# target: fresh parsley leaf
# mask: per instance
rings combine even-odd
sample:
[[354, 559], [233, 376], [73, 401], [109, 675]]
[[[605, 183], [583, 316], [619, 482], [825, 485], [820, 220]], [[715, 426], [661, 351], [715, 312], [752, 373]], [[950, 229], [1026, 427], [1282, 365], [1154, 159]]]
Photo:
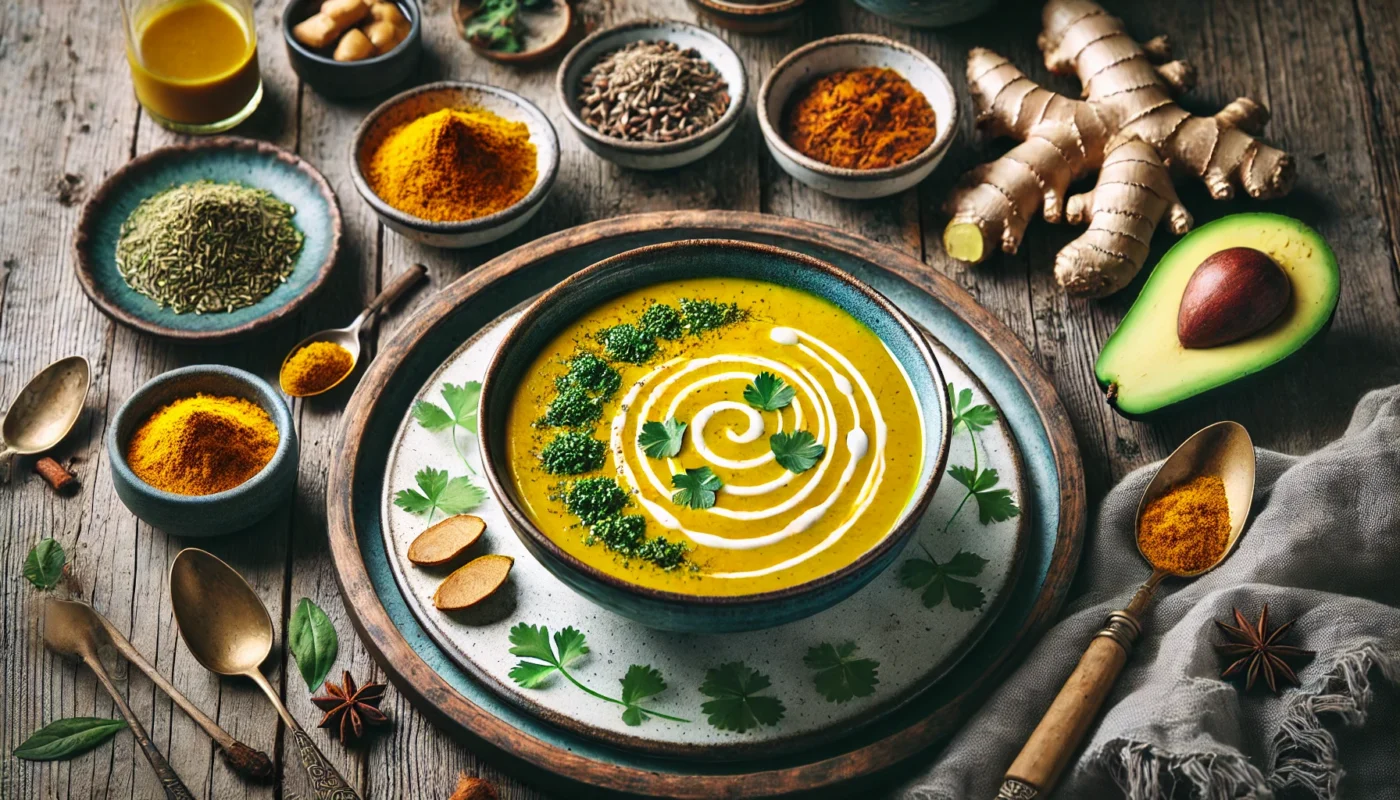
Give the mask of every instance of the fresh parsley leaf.
[[559, 662], [552, 649], [550, 642], [550, 636], [547, 627], [520, 623], [510, 629], [509, 634], [509, 640], [514, 646], [508, 651], [513, 655], [537, 659], [557, 666]]
[[479, 402], [482, 385], [476, 381], [468, 381], [459, 386], [448, 383], [443, 384], [442, 394], [448, 406], [457, 425], [474, 434], [477, 433], [477, 423], [479, 408]]
[[873, 694], [878, 680], [877, 672], [878, 662], [872, 659], [853, 657], [858, 647], [852, 640], [838, 646], [826, 643], [810, 648], [803, 659], [804, 665], [818, 671], [814, 676], [814, 682], [819, 692], [830, 702], [843, 703], [857, 697], [864, 697]]
[[810, 469], [822, 458], [825, 452], [824, 445], [817, 443], [814, 436], [808, 431], [801, 430], [790, 433], [779, 432], [770, 437], [770, 447], [778, 464], [791, 473], [800, 473]]
[[762, 725], [775, 726], [785, 714], [785, 706], [777, 697], [757, 694], [771, 685], [769, 677], [749, 668], [742, 662], [730, 662], [708, 670], [699, 692], [713, 698], [702, 704], [702, 711], [707, 714], [709, 723], [719, 729], [743, 733]]
[[671, 418], [663, 422], [649, 421], [643, 425], [638, 437], [638, 443], [650, 458], [668, 458], [676, 456], [682, 447], [684, 434], [688, 423]]
[[46, 590], [55, 586], [61, 580], [66, 560], [66, 554], [60, 543], [52, 538], [45, 538], [36, 543], [29, 551], [22, 568], [22, 575], [38, 588]]
[[590, 652], [583, 633], [572, 627], [566, 627], [554, 635], [554, 641], [559, 653], [558, 663], [562, 666], [568, 666]]
[[639, 703], [646, 698], [660, 694], [667, 687], [660, 672], [653, 667], [633, 664], [620, 681], [622, 687], [621, 700], [625, 707], [622, 717], [625, 723], [630, 726], [640, 725], [651, 714], [647, 709], [640, 707]]
[[449, 478], [447, 471], [425, 467], [414, 476], [421, 493], [410, 489], [399, 490], [395, 495], [394, 503], [410, 513], [431, 516], [434, 510], [441, 510], [446, 516], [468, 512], [478, 505], [487, 497], [485, 491], [465, 476]]
[[713, 507], [716, 501], [716, 494], [723, 486], [722, 481], [709, 467], [705, 466], [672, 475], [672, 486], [678, 490], [672, 494], [672, 499], [675, 504], [696, 509], [707, 509]]
[[987, 563], [986, 559], [968, 551], [959, 551], [946, 563], [940, 564], [931, 557], [927, 560], [916, 558], [903, 562], [898, 576], [903, 585], [912, 589], [923, 589], [921, 599], [926, 608], [933, 608], [941, 604], [946, 594], [951, 605], [958, 610], [973, 610], [981, 607], [986, 600], [983, 590], [971, 582], [957, 579], [974, 577], [980, 574]]
[[746, 386], [743, 392], [744, 400], [752, 406], [763, 411], [776, 411], [789, 405], [797, 393], [779, 377], [765, 371], [759, 373], [751, 383]]
[[971, 432], [977, 432], [983, 430], [995, 422], [997, 418], [997, 411], [991, 406], [986, 404], [972, 405], [973, 394], [971, 389], [963, 389], [960, 393], [956, 391], [952, 383], [947, 383], [948, 396], [953, 418], [953, 428], [961, 424]]
[[415, 401], [412, 412], [417, 422], [426, 429], [432, 431], [441, 431], [453, 425], [454, 421], [451, 415], [442, 408], [431, 402], [424, 400]]
[[338, 652], [338, 637], [333, 624], [323, 610], [307, 597], [299, 601], [288, 623], [288, 646], [309, 689], [313, 691], [324, 682], [332, 667]]
[[32, 761], [51, 761], [68, 759], [94, 748], [129, 726], [121, 719], [79, 717], [56, 720], [33, 734], [12, 752], [16, 758]]
[[508, 671], [508, 675], [519, 685], [523, 688], [535, 688], [542, 684], [548, 677], [557, 671], [557, 667], [552, 665], [533, 662], [522, 661]]
[[437, 507], [447, 516], [462, 514], [472, 510], [482, 503], [487, 497], [485, 490], [473, 483], [468, 476], [458, 476], [450, 479], [445, 489], [440, 495], [437, 501]]
[[993, 489], [999, 482], [998, 470], [989, 468], [976, 472], [971, 468], [963, 466], [949, 467], [948, 474], [968, 489], [968, 495], [977, 502], [980, 522], [985, 525], [994, 522], [1000, 522], [1018, 516], [1020, 510], [1008, 489]]

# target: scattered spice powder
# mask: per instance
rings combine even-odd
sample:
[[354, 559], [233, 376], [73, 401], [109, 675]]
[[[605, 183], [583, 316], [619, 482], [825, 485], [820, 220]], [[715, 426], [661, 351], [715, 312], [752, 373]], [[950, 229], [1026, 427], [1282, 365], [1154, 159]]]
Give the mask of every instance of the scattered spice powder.
[[336, 384], [350, 372], [354, 365], [352, 354], [339, 344], [327, 341], [316, 341], [296, 351], [283, 366], [280, 377], [281, 388], [289, 395], [299, 397], [317, 394]]
[[280, 439], [278, 430], [266, 411], [248, 400], [233, 396], [215, 397], [203, 393], [175, 401], [152, 414], [134, 433], [127, 448], [126, 460], [137, 477], [157, 489], [182, 495], [206, 495], [229, 490], [245, 482], [263, 469], [275, 454]]
[[401, 125], [388, 133], [362, 166], [367, 181], [377, 196], [398, 210], [429, 221], [465, 221], [498, 212], [523, 199], [537, 183], [537, 151], [526, 123], [507, 120], [485, 109], [442, 109]]
[[1222, 556], [1228, 544], [1231, 525], [1231, 518], [1223, 480], [1217, 476], [1202, 476], [1173, 488], [1147, 505], [1139, 525], [1138, 540], [1141, 551], [1153, 565], [1177, 574], [1198, 572], [1211, 566]]
[[835, 167], [866, 170], [890, 167], [915, 157], [934, 141], [937, 131], [934, 112], [925, 96], [894, 69], [867, 67], [831, 73], [813, 82], [790, 105], [784, 123], [784, 139], [802, 154]]

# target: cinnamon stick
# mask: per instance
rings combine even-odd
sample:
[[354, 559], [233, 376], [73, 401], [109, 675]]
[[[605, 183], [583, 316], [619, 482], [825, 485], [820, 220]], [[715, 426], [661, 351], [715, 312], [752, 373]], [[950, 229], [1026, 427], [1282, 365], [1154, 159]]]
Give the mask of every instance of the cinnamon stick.
[[33, 466], [33, 470], [47, 482], [55, 492], [63, 493], [77, 488], [77, 483], [75, 475], [54, 459], [46, 456], [36, 461]]

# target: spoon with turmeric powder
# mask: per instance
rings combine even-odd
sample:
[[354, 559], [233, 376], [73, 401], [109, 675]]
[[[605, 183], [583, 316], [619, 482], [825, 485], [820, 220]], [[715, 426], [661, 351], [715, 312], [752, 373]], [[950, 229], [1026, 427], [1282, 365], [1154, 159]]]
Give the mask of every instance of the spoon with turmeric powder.
[[283, 391], [291, 397], [308, 397], [324, 393], [338, 385], [353, 372], [361, 353], [360, 332], [378, 311], [387, 306], [426, 276], [426, 267], [422, 264], [415, 264], [398, 276], [345, 328], [324, 330], [306, 337], [291, 350], [281, 365], [279, 382]]
[[1096, 635], [1005, 776], [998, 798], [1031, 798], [1048, 796], [1060, 774], [1088, 730], [1127, 659], [1142, 628], [1141, 620], [1160, 582], [1169, 576], [1190, 579], [1209, 571], [1225, 559], [1240, 536], [1251, 508], [1255, 479], [1255, 457], [1251, 437], [1240, 424], [1226, 421], [1207, 426], [1186, 440], [1163, 463], [1145, 489], [1136, 515], [1136, 538], [1140, 554], [1152, 567], [1152, 573], [1124, 609], [1111, 613], [1106, 625]]

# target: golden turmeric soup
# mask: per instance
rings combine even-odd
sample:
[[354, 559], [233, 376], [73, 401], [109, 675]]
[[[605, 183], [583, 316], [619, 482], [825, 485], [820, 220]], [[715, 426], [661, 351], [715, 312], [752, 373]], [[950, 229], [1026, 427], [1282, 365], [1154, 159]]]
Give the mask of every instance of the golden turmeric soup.
[[144, 107], [166, 119], [187, 124], [211, 124], [233, 117], [249, 103], [260, 85], [255, 36], [241, 12], [218, 0], [176, 0], [142, 12], [133, 22], [134, 32], [127, 51], [136, 93]]
[[[508, 420], [507, 452], [511, 476], [529, 516], [544, 533], [572, 556], [613, 576], [653, 589], [700, 595], [742, 595], [782, 589], [810, 581], [851, 564], [888, 535], [912, 499], [923, 461], [923, 421], [909, 378], [881, 340], [848, 313], [825, 300], [796, 289], [753, 280], [708, 278], [663, 283], [624, 295], [591, 311], [557, 336], [536, 359], [516, 393]], [[582, 352], [601, 357], [617, 371], [616, 391], [595, 395], [602, 408], [593, 422], [568, 427], [552, 424], [551, 408]], [[619, 514], [645, 520], [645, 544], [634, 538], [620, 551], [607, 543], [619, 528], [584, 524], [571, 503], [571, 488], [598, 478], [615, 480], [626, 495]], [[671, 308], [674, 337], [644, 335], [656, 349], [637, 364], [613, 358], [613, 326], [641, 327], [656, 304]], [[591, 470], [564, 475], [546, 470], [551, 445], [560, 435], [583, 433], [600, 440]], [[693, 301], [736, 311], [725, 324], [705, 331]], [[683, 564], [658, 566], [656, 544], [669, 543], [685, 552]], [[673, 434], [660, 436], [662, 424], [670, 421]]]

